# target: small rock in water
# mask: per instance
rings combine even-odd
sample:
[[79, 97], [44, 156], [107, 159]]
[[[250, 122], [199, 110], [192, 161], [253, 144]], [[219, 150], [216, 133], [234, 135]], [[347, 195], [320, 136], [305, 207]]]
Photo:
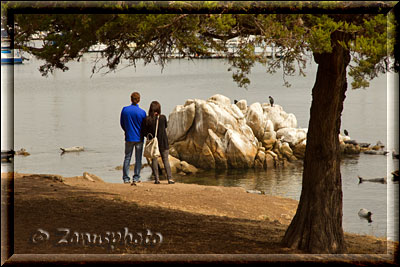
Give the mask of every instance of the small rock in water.
[[14, 153], [16, 154], [14, 155], [18, 155], [27, 156], [31, 154], [29, 153], [23, 148], [22, 148]]
[[370, 143], [358, 143], [359, 146], [363, 148], [368, 148], [370, 145]]
[[265, 191], [261, 190], [262, 191], [256, 190], [246, 190], [247, 193], [260, 194], [265, 194]]
[[345, 140], [344, 142], [345, 144], [349, 144], [358, 145], [358, 142], [355, 140]]

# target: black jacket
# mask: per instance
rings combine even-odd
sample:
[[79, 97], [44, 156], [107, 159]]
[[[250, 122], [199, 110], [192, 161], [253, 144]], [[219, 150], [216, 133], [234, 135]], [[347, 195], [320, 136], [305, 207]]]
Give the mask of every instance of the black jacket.
[[[167, 120], [165, 116], [164, 115], [160, 115], [159, 117], [158, 115], [159, 122], [157, 135], [159, 147], [160, 151], [163, 151], [169, 149], [169, 146], [168, 139], [166, 131], [167, 125]], [[149, 140], [150, 140], [154, 137], [155, 133], [156, 123], [156, 119], [149, 116], [147, 116], [144, 120], [142, 126], [142, 133], [143, 137], [149, 137], [148, 141]], [[148, 136], [149, 132], [151, 135]]]

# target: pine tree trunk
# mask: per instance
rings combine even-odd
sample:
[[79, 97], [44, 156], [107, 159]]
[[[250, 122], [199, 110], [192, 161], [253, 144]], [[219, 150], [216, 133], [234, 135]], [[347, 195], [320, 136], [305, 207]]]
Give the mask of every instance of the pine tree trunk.
[[348, 50], [339, 45], [337, 41], [348, 41], [348, 36], [341, 32], [335, 32], [331, 34], [332, 53], [314, 54], [314, 58], [318, 66], [316, 81], [312, 91], [312, 99], [303, 174], [302, 189], [299, 205], [296, 214], [287, 230], [283, 239], [283, 244], [289, 247], [296, 248], [312, 253], [345, 253], [345, 245], [342, 224], [342, 191], [340, 167], [340, 150], [338, 137], [341, 123], [341, 115], [347, 87], [346, 74], [346, 68], [350, 60], [350, 54]]

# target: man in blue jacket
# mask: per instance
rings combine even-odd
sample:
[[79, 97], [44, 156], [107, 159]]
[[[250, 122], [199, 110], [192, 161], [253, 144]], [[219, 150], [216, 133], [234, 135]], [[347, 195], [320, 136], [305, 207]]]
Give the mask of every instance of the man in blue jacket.
[[140, 94], [137, 92], [133, 92], [131, 95], [131, 100], [132, 104], [123, 108], [121, 112], [120, 122], [121, 126], [125, 133], [125, 156], [123, 166], [123, 179], [124, 183], [130, 183], [129, 168], [134, 147], [135, 149], [135, 162], [134, 175], [132, 181], [132, 185], [136, 185], [137, 182], [139, 182], [142, 163], [143, 141], [143, 136], [141, 136], [141, 131], [142, 123], [146, 116], [146, 112], [137, 105], [140, 101]]

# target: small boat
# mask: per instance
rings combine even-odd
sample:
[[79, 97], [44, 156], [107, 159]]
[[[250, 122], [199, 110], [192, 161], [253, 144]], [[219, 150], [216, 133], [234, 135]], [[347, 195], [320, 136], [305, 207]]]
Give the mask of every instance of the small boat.
[[2, 28], [1, 31], [1, 64], [21, 64], [23, 63], [23, 59], [19, 50], [17, 49], [12, 49], [11, 46], [11, 40], [8, 35], [6, 30]]
[[93, 46], [89, 47], [88, 52], [103, 52], [107, 49], [107, 45], [103, 44], [97, 44], [95, 45], [91, 45]]
[[78, 146], [73, 146], [75, 147], [64, 148], [60, 148], [62, 151], [62, 153], [69, 152], [79, 152], [84, 150], [84, 147]]
[[3, 48], [2, 46], [1, 51], [1, 64], [22, 64], [23, 62], [23, 60], [18, 50], [13, 50], [9, 48]]

